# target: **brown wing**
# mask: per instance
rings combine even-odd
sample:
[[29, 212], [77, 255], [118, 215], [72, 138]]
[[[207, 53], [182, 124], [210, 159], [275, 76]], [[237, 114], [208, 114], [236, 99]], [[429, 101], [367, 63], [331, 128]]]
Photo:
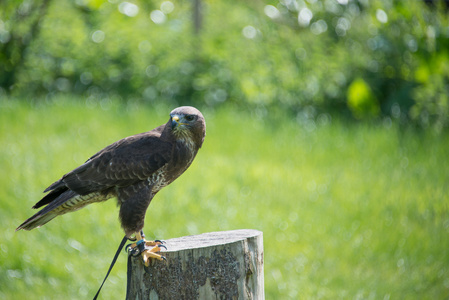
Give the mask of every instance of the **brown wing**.
[[68, 188], [82, 195], [114, 186], [122, 187], [130, 185], [142, 180], [146, 180], [150, 176], [156, 171], [168, 162], [171, 151], [171, 145], [155, 137], [135, 137], [127, 139], [121, 143], [114, 144], [111, 148], [105, 151], [76, 169], [65, 175], [62, 180]]
[[173, 144], [167, 141], [162, 140], [159, 136], [158, 131], [154, 130], [149, 132], [131, 136], [116, 142], [108, 146], [94, 155], [82, 165], [65, 175], [58, 181], [48, 187], [45, 192], [52, 191], [32, 208], [38, 208], [52, 201], [65, 191], [71, 190], [81, 195], [86, 195], [95, 192], [103, 191], [115, 187], [125, 187], [146, 179], [169, 161], [173, 148]]

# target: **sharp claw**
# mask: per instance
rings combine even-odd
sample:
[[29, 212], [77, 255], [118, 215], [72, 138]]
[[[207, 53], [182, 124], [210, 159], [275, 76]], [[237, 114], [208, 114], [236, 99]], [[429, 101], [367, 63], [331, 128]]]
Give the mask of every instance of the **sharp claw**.
[[135, 256], [142, 255], [142, 259], [144, 264], [148, 267], [150, 263], [150, 258], [155, 258], [155, 259], [167, 261], [166, 257], [162, 256], [155, 252], [160, 252], [161, 248], [167, 249], [166, 245], [162, 245], [166, 242], [159, 240], [151, 241], [147, 241], [142, 237], [144, 237], [143, 232], [139, 232], [141, 233], [136, 233], [136, 238], [134, 239], [138, 241], [127, 245], [125, 249], [132, 255]]

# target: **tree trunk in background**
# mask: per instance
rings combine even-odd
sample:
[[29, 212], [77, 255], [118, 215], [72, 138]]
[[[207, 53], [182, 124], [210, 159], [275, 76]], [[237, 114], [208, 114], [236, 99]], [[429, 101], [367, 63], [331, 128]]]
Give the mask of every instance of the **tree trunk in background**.
[[201, 0], [194, 0], [193, 9], [194, 28], [194, 33], [198, 35], [199, 34], [202, 27], [202, 19], [201, 4]]

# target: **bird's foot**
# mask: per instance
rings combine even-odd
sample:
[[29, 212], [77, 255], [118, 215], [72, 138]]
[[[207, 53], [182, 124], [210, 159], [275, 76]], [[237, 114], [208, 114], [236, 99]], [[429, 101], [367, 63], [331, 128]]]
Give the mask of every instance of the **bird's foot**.
[[162, 248], [166, 248], [162, 241], [158, 240], [152, 241], [147, 241], [142, 238], [136, 242], [131, 244], [127, 246], [128, 251], [130, 251], [131, 255], [135, 256], [142, 255], [143, 260], [144, 264], [148, 267], [150, 262], [149, 258], [155, 258], [159, 260], [167, 260], [163, 255], [157, 254]]

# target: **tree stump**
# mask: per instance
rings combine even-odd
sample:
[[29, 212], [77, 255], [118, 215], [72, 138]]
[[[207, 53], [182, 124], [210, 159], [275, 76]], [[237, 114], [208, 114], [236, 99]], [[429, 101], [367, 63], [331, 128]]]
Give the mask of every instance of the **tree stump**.
[[166, 240], [167, 249], [160, 253], [166, 257], [167, 261], [152, 260], [149, 267], [145, 267], [140, 256], [136, 257], [130, 256], [128, 262], [128, 274], [127, 299], [189, 299], [264, 299], [263, 250], [263, 239], [262, 232], [255, 230], [232, 230], [234, 231], [214, 232]]

